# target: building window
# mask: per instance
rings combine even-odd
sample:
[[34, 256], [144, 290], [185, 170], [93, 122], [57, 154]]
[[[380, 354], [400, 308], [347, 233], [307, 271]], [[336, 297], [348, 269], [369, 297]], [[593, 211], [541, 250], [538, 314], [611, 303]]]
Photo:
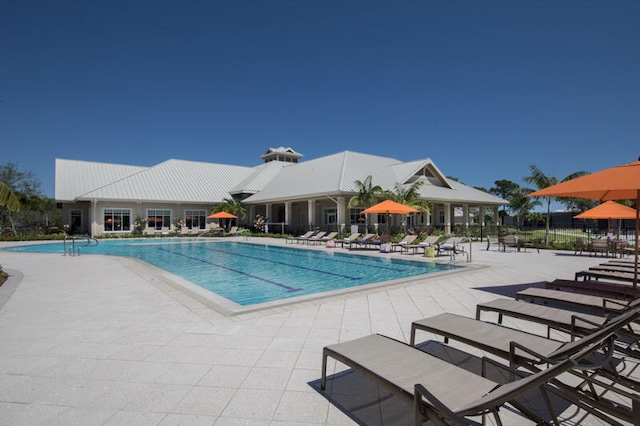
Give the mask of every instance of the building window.
[[333, 208], [329, 208], [324, 210], [324, 225], [336, 225], [337, 223], [337, 209]]
[[350, 224], [361, 224], [365, 223], [365, 215], [361, 213], [363, 209], [361, 208], [352, 208], [350, 209], [349, 210]]
[[131, 231], [130, 223], [131, 225], [131, 209], [126, 209], [106, 208], [103, 210], [104, 224], [104, 231], [106, 232]]
[[185, 210], [185, 223], [187, 228], [192, 229], [206, 229], [206, 210]]
[[161, 230], [166, 227], [167, 229], [171, 227], [171, 210], [148, 210], [147, 215], [148, 223], [148, 227], [157, 230]]
[[83, 223], [82, 222], [82, 211], [80, 210], [71, 210], [70, 215], [70, 229], [73, 234], [80, 233], [82, 232]]

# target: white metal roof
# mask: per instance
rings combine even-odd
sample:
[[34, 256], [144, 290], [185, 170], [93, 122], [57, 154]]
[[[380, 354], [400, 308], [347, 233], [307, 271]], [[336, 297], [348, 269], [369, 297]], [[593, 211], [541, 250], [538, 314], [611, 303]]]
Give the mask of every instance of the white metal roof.
[[294, 163], [290, 163], [278, 161], [273, 161], [259, 165], [253, 168], [253, 172], [230, 190], [230, 194], [254, 194], [263, 190], [268, 183], [279, 173], [283, 167], [292, 166]]
[[247, 167], [171, 159], [151, 167], [143, 167], [70, 160], [56, 159], [55, 198], [59, 201], [90, 200], [127, 200], [182, 203], [218, 203], [234, 194], [254, 194], [243, 201], [251, 204], [304, 199], [342, 194], [347, 196], [355, 195], [358, 189], [355, 182], [364, 180], [371, 174], [374, 185], [379, 185], [386, 190], [393, 190], [396, 184], [410, 184], [416, 179], [423, 179], [426, 183], [420, 188], [421, 197], [429, 201], [502, 205], [508, 203], [500, 198], [446, 178], [430, 159], [402, 162], [396, 159], [348, 151], [343, 152], [300, 163], [273, 161], [254, 167]]
[[164, 162], [112, 183], [77, 196], [81, 200], [103, 199], [120, 200], [137, 200], [144, 201], [208, 203], [221, 202], [230, 196], [228, 191], [253, 172], [253, 168], [238, 166], [179, 160], [172, 159]]
[[79, 196], [87, 192], [103, 186], [109, 184], [147, 169], [147, 167], [73, 160], [63, 159], [55, 159], [55, 199], [58, 201], [73, 201]]

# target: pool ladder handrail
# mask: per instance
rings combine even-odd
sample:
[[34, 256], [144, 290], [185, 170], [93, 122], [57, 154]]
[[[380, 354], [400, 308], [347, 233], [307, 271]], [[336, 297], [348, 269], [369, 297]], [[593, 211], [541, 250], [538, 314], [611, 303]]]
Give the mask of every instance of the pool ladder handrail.
[[[67, 256], [67, 239], [71, 240], [71, 246], [69, 250], [69, 256], [80, 256], [81, 252], [81, 247], [87, 247], [92, 245], [93, 242], [96, 247], [98, 244], [98, 239], [88, 236], [65, 236], [63, 243], [63, 256]], [[82, 245], [77, 246], [77, 255], [76, 252], [76, 241], [87, 241]]]

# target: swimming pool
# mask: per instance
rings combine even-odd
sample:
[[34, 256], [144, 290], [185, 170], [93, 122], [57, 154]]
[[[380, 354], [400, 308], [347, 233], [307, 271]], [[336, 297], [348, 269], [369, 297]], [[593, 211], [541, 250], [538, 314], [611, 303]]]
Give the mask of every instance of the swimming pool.
[[[232, 241], [210, 241], [177, 239], [165, 239], [157, 241], [141, 240], [103, 240], [96, 246], [82, 247], [82, 254], [100, 254], [124, 256], [142, 260], [242, 306], [248, 306], [314, 294], [445, 271], [461, 268], [457, 265], [399, 259], [394, 256], [378, 257], [359, 255], [333, 250], [309, 250], [272, 245]], [[32, 252], [64, 253], [62, 243], [51, 243], [6, 248], [11, 251]]]

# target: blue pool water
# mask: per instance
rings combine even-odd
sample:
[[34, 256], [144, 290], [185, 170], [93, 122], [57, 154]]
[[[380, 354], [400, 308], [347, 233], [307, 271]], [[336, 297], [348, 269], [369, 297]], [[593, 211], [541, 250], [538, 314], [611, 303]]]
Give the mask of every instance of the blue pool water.
[[[126, 256], [142, 260], [187, 280], [199, 286], [244, 306], [386, 281], [455, 269], [456, 265], [429, 263], [398, 259], [396, 254], [384, 258], [356, 255], [338, 250], [306, 250], [287, 247], [224, 241], [210, 242], [163, 239], [162, 243], [145, 240], [101, 240], [97, 246], [82, 247], [82, 254], [101, 254]], [[7, 248], [7, 250], [26, 252], [52, 252], [63, 253], [62, 243], [54, 243]]]

